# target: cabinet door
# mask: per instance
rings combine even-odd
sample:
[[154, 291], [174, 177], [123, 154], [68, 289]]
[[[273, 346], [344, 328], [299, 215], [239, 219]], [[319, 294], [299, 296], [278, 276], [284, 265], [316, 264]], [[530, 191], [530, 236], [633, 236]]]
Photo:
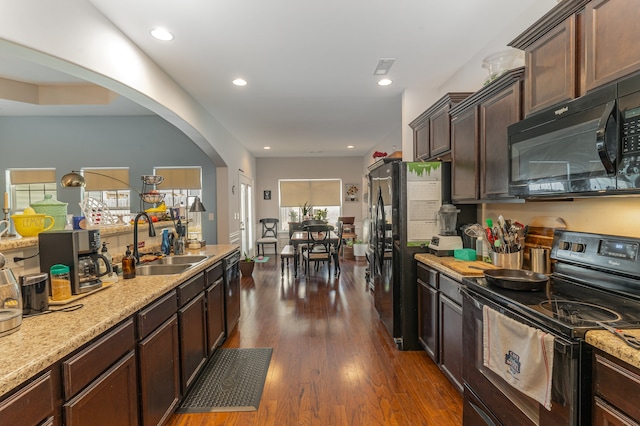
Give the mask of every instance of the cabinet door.
[[462, 358], [463, 354], [462, 339], [462, 330], [463, 324], [462, 307], [441, 293], [440, 298], [440, 367], [444, 374], [459, 392], [462, 393]]
[[575, 98], [577, 94], [576, 81], [578, 70], [576, 64], [576, 16], [572, 15], [561, 24], [550, 30], [527, 48], [525, 52], [525, 115], [529, 114], [566, 100]]
[[0, 424], [13, 425], [35, 426], [40, 424], [48, 418], [52, 418], [54, 411], [54, 399], [53, 388], [54, 386], [50, 370], [10, 397], [0, 403]]
[[200, 368], [205, 363], [207, 356], [206, 323], [205, 322], [206, 309], [204, 292], [178, 311], [180, 342], [181, 376], [182, 393], [185, 394], [188, 387], [193, 381]]
[[94, 426], [131, 425], [138, 425], [138, 409], [135, 352], [132, 351], [63, 406], [64, 417], [66, 426], [81, 426], [90, 425]]
[[593, 426], [638, 426], [639, 424], [621, 412], [598, 397], [594, 397], [593, 418]]
[[521, 119], [521, 97], [520, 82], [518, 81], [480, 104], [480, 110], [481, 121], [480, 128], [481, 199], [490, 198], [499, 198], [508, 196], [509, 170], [508, 134], [507, 127]]
[[435, 363], [439, 363], [438, 332], [438, 294], [437, 290], [429, 286], [421, 280], [418, 280], [418, 312], [419, 340], [422, 346], [430, 357]]
[[586, 90], [590, 90], [636, 71], [640, 69], [640, 24], [640, 11], [637, 0], [594, 0], [585, 5], [585, 38]]
[[433, 157], [447, 152], [451, 150], [450, 127], [449, 105], [447, 104], [435, 112], [433, 114], [430, 118], [429, 133], [430, 156]]
[[178, 329], [177, 315], [173, 314], [168, 320], [138, 344], [140, 380], [140, 403], [142, 418], [142, 424], [146, 426], [157, 425], [165, 422], [172, 413], [180, 398], [180, 383]]
[[460, 113], [460, 115], [453, 117], [452, 122], [452, 201], [466, 201], [478, 199], [478, 170], [477, 166], [478, 160], [478, 108], [475, 106]]
[[419, 160], [428, 158], [430, 156], [429, 147], [429, 120], [427, 119], [416, 126], [413, 131], [414, 141], [414, 160]]
[[223, 279], [221, 276], [215, 283], [206, 290], [207, 320], [207, 334], [209, 354], [213, 353], [216, 348], [221, 345], [224, 339], [225, 335], [224, 323], [225, 319], [224, 314], [224, 286]]

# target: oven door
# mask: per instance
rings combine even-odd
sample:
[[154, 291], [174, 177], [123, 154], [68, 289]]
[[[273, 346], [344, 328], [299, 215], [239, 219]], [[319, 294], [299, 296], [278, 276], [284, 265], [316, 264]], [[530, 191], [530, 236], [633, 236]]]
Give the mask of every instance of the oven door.
[[580, 343], [570, 341], [555, 335], [552, 386], [552, 407], [549, 411], [536, 401], [520, 392], [483, 365], [483, 305], [487, 305], [493, 309], [509, 317], [534, 328], [541, 328], [518, 315], [499, 306], [466, 287], [463, 291], [463, 343], [468, 352], [463, 364], [464, 393], [465, 397], [463, 419], [465, 425], [477, 425], [480, 418], [485, 424], [522, 425], [579, 425], [579, 403]]

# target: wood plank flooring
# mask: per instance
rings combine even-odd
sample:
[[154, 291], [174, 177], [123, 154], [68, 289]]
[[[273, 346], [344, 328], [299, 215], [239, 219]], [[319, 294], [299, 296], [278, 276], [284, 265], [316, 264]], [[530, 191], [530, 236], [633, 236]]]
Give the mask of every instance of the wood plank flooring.
[[368, 291], [364, 280], [366, 261], [341, 260], [342, 270], [338, 277], [321, 265], [319, 271], [312, 271], [310, 277], [293, 277], [291, 270], [281, 277], [279, 257], [273, 256], [265, 263], [257, 263], [252, 277], [241, 279], [241, 318], [238, 326], [224, 344], [226, 348], [273, 347], [273, 353], [259, 409], [255, 412], [190, 414], [174, 414], [166, 425], [173, 426], [244, 425], [460, 425], [462, 421], [462, 398], [423, 351], [399, 351], [380, 321], [373, 305], [373, 295]]

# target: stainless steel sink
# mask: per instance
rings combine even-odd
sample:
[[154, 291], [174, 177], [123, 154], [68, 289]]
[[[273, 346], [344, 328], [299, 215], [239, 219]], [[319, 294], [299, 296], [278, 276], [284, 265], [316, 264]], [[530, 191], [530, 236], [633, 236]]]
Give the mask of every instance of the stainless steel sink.
[[182, 264], [154, 264], [136, 265], [136, 275], [146, 276], [153, 275], [162, 275], [179, 274], [186, 271], [194, 266], [193, 264], [186, 263]]
[[203, 255], [179, 255], [173, 256], [163, 257], [153, 262], [154, 265], [174, 265], [191, 264], [195, 264], [203, 261], [207, 259], [207, 256]]

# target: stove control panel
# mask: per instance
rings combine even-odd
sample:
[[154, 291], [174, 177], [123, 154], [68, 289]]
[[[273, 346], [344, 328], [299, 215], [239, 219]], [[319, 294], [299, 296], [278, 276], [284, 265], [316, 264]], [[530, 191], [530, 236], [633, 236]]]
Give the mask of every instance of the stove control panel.
[[637, 275], [640, 270], [640, 239], [636, 238], [557, 230], [554, 235], [554, 241], [551, 254], [552, 258], [560, 262], [576, 263], [591, 267], [605, 268], [610, 271], [615, 271]]

